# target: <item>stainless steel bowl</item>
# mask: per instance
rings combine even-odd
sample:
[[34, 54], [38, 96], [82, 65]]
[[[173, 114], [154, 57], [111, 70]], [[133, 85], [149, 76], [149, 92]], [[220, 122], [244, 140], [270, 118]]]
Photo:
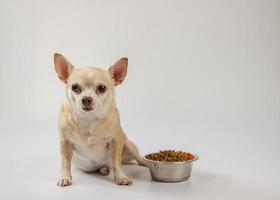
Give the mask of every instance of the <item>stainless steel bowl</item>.
[[165, 162], [150, 160], [145, 157], [150, 154], [148, 154], [144, 156], [144, 158], [147, 162], [150, 169], [150, 173], [153, 180], [163, 182], [176, 182], [188, 180], [190, 178], [192, 169], [192, 163], [197, 160], [198, 160], [199, 157], [193, 153], [194, 159], [186, 161], [178, 162]]

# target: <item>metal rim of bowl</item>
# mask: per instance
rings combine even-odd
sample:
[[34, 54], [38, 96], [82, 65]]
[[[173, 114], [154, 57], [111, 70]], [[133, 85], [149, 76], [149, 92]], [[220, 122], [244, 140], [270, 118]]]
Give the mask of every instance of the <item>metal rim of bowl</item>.
[[[193, 162], [199, 159], [199, 156], [195, 154], [190, 153], [195, 157], [195, 158], [191, 160], [181, 161], [172, 162], [158, 161], [148, 159], [145, 157], [151, 154], [155, 154], [154, 153], [150, 153], [148, 154], [147, 154], [143, 156], [144, 160], [148, 161], [149, 162], [157, 163], [170, 164], [180, 164], [188, 162]], [[154, 152], [157, 153], [159, 152]]]

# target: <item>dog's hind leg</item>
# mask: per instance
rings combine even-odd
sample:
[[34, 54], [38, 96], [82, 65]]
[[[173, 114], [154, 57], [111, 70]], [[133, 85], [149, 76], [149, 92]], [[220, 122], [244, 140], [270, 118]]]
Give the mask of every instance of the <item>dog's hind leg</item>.
[[136, 145], [132, 142], [128, 140], [127, 139], [124, 145], [123, 156], [122, 162], [126, 163], [133, 160], [134, 159], [136, 160], [138, 164], [143, 166], [147, 166], [147, 162], [140, 156], [139, 151]]
[[99, 173], [100, 174], [104, 176], [108, 175], [110, 172], [110, 168], [106, 165], [102, 166], [101, 169], [100, 167], [98, 171]]

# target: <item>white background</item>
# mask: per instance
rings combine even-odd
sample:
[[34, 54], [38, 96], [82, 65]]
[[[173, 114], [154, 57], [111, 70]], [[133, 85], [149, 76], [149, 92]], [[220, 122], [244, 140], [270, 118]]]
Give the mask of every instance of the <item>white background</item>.
[[[95, 199], [103, 197], [107, 199], [190, 199], [280, 199], [280, 193], [280, 1], [275, 0], [187, 1], [179, 0], [105, 1], [75, 0], [41, 1], [0, 0], [0, 7], [0, 186], [0, 199]], [[53, 52], [59, 52], [66, 56], [75, 66], [94, 66], [109, 67], [118, 57], [125, 56], [129, 58], [128, 76], [123, 85], [117, 87], [117, 100], [123, 126], [129, 138], [137, 144], [143, 154], [161, 149], [179, 149], [197, 153], [201, 157], [194, 165], [192, 177], [188, 182], [169, 184], [150, 181], [148, 169], [136, 166], [125, 166], [125, 172], [135, 183], [130, 187], [121, 187], [114, 184], [109, 177], [102, 177], [95, 174], [85, 174], [74, 167], [73, 172], [73, 185], [65, 189], [55, 186], [59, 176], [60, 162], [58, 136], [56, 128], [59, 107], [64, 94], [64, 85], [58, 80], [53, 67]]]

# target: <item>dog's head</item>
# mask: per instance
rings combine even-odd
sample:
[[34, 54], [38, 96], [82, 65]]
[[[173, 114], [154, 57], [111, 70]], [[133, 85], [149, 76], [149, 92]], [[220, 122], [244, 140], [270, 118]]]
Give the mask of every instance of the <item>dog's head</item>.
[[58, 53], [54, 54], [54, 59], [55, 69], [60, 80], [67, 85], [67, 97], [73, 110], [79, 115], [100, 114], [104, 112], [111, 105], [114, 100], [114, 87], [122, 83], [126, 75], [128, 62], [127, 58], [121, 58], [112, 65], [108, 70], [92, 67], [78, 68], [74, 68], [72, 64], [63, 56]]

